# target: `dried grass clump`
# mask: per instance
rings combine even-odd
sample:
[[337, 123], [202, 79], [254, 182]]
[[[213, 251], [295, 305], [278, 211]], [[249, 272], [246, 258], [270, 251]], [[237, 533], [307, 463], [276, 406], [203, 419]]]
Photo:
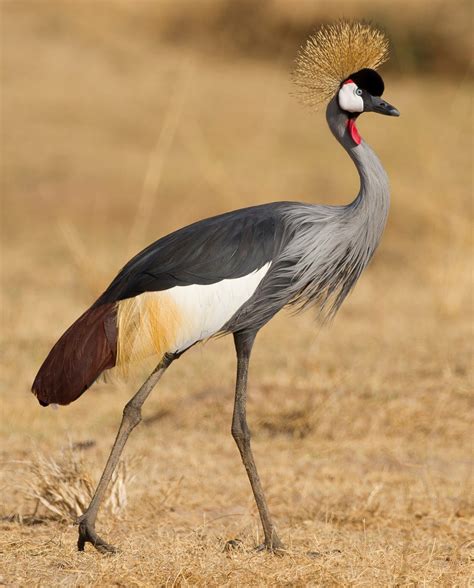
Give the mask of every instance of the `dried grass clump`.
[[[96, 484], [87, 469], [82, 453], [75, 450], [71, 445], [63, 453], [60, 460], [37, 452], [35, 458], [31, 463], [31, 478], [27, 483], [25, 494], [35, 500], [49, 512], [54, 520], [69, 521], [75, 521], [87, 508], [92, 498]], [[126, 485], [134, 478], [130, 464], [122, 460], [115, 471], [108, 489], [104, 505], [112, 514], [117, 515], [124, 509], [127, 503]]]

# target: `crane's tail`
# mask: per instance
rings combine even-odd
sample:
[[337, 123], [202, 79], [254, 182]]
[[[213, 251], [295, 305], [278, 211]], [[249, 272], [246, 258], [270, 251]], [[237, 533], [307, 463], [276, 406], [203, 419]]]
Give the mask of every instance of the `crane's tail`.
[[110, 303], [98, 306], [93, 306], [74, 322], [55, 344], [42, 365], [33, 383], [32, 390], [42, 407], [54, 403], [64, 405], [71, 403], [79, 397], [88, 389], [104, 370], [114, 367], [116, 363], [117, 347], [117, 314], [116, 303]]

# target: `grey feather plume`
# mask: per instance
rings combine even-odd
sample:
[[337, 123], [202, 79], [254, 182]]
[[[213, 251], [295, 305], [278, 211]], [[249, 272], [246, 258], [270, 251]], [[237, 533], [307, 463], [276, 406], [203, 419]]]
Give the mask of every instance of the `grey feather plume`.
[[298, 203], [289, 203], [281, 208], [281, 220], [284, 226], [284, 236], [281, 247], [270, 268], [253, 297], [236, 314], [224, 328], [224, 332], [259, 328], [284, 306], [289, 305], [299, 310], [312, 306], [316, 307], [319, 319], [325, 321], [333, 317], [371, 259], [384, 230], [389, 208], [389, 189], [387, 176], [378, 158], [364, 141], [356, 147], [347, 135], [344, 117], [333, 99], [327, 107], [327, 120], [333, 134], [348, 152], [355, 164], [360, 176], [360, 191], [353, 202], [345, 206], [329, 206]]

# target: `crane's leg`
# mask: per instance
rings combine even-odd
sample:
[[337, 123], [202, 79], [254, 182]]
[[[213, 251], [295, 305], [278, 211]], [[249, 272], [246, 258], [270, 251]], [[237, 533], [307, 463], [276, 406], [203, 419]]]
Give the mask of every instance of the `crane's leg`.
[[96, 490], [89, 506], [82, 516], [78, 518], [79, 534], [77, 545], [79, 551], [83, 551], [85, 545], [88, 541], [99, 551], [103, 553], [113, 553], [117, 551], [115, 547], [108, 544], [98, 536], [95, 530], [95, 523], [99, 508], [110, 480], [118, 462], [129, 435], [141, 420], [141, 408], [150, 393], [174, 358], [174, 356], [166, 354], [139, 390], [124, 407], [122, 420], [112, 449]]
[[263, 547], [273, 552], [278, 552], [284, 550], [284, 546], [277, 535], [267, 504], [257, 470], [251, 448], [250, 439], [250, 432], [247, 424], [246, 411], [246, 398], [249, 360], [256, 333], [234, 333], [234, 339], [237, 355], [237, 375], [235, 399], [232, 426], [232, 435], [235, 440], [247, 472], [263, 526], [265, 541]]

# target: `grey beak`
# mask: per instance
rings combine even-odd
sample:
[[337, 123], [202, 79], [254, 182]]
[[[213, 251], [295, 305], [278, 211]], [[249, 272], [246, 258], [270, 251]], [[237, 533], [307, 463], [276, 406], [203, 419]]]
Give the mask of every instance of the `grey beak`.
[[400, 116], [400, 112], [396, 108], [380, 98], [381, 97], [372, 96], [372, 100], [371, 111], [390, 116]]

